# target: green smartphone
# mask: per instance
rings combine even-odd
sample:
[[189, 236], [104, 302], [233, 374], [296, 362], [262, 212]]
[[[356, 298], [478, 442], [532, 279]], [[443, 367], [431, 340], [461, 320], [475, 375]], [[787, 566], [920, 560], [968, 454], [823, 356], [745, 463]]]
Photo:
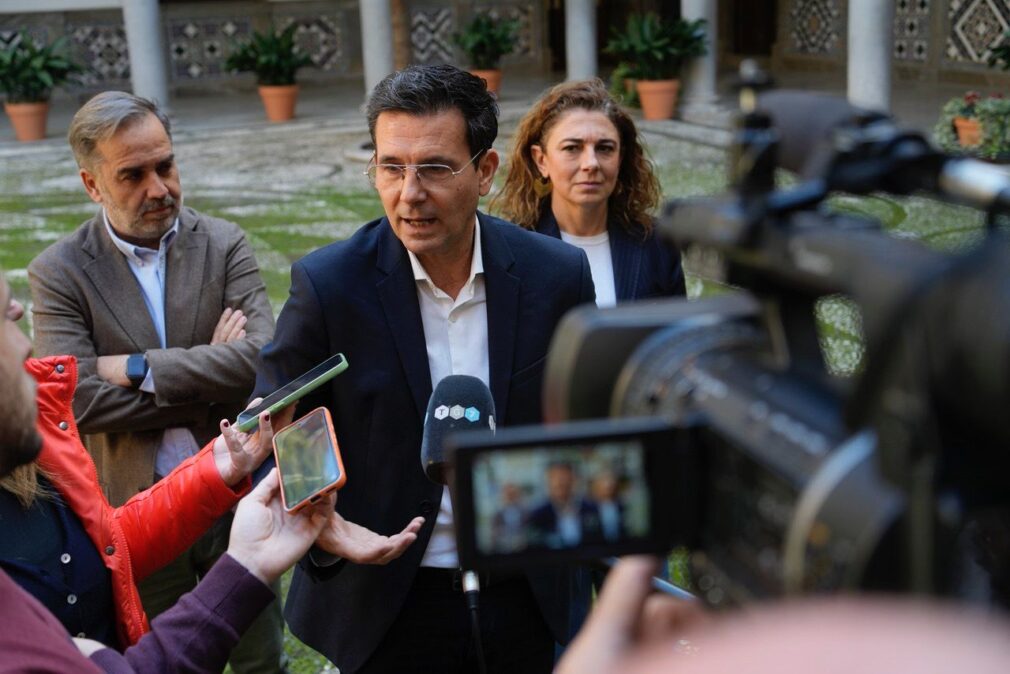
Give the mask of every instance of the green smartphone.
[[266, 410], [273, 414], [303, 397], [345, 370], [348, 366], [347, 360], [342, 353], [338, 353], [313, 368], [272, 393], [265, 398], [256, 406], [243, 411], [238, 416], [236, 423], [238, 430], [248, 432], [257, 426], [259, 415]]

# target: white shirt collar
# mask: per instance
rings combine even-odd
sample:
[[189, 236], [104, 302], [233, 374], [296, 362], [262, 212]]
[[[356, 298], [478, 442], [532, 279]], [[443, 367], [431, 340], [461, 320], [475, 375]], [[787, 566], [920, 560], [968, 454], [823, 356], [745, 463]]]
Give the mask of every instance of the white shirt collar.
[[[127, 258], [136, 262], [140, 262], [141, 255], [147, 255], [147, 251], [152, 250], [127, 242], [119, 237], [111, 226], [104, 207], [102, 213], [105, 226], [108, 233], [113, 243]], [[159, 242], [159, 249], [167, 249], [176, 236], [179, 228], [179, 220], [177, 216], [172, 227], [162, 236]]]
[[[470, 272], [466, 285], [471, 285], [478, 274], [484, 273], [482, 254], [482, 248], [480, 244], [480, 225], [479, 218], [475, 217], [474, 241]], [[427, 272], [417, 257], [411, 250], [407, 251], [413, 271], [415, 281], [426, 281], [432, 288], [437, 289]]]

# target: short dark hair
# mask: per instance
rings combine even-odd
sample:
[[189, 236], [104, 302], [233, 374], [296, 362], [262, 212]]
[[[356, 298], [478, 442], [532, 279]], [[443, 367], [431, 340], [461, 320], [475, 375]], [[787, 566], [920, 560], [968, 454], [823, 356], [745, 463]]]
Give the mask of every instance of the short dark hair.
[[434, 65], [413, 65], [389, 75], [377, 84], [370, 95], [367, 106], [367, 116], [370, 135], [374, 144], [377, 119], [382, 112], [399, 111], [417, 115], [429, 115], [456, 109], [462, 114], [467, 126], [467, 140], [471, 155], [490, 149], [497, 135], [499, 110], [495, 98], [488, 90], [484, 80], [454, 66], [446, 64]]

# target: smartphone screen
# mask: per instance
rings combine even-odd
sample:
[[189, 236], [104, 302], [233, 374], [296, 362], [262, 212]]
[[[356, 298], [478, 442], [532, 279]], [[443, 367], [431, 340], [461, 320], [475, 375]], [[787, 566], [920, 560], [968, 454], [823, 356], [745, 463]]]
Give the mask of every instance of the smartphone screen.
[[279, 472], [284, 506], [287, 511], [294, 512], [314, 499], [342, 486], [346, 479], [329, 412], [324, 408], [319, 407], [274, 435], [274, 453]]
[[318, 365], [267, 396], [256, 406], [239, 413], [237, 420], [237, 426], [240, 431], [247, 432], [256, 427], [258, 415], [267, 410], [272, 414], [284, 408], [308, 394], [346, 369], [348, 364], [343, 354], [338, 353]]

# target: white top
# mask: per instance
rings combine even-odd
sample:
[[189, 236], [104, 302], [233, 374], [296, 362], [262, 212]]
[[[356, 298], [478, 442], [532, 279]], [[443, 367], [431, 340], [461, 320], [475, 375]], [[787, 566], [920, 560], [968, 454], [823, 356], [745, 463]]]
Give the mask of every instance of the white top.
[[[454, 300], [435, 285], [416, 256], [408, 251], [415, 279], [433, 389], [446, 376], [456, 374], [475, 376], [489, 386], [489, 363], [486, 295], [480, 238], [480, 225], [478, 220], [475, 227], [473, 252], [469, 278]], [[430, 541], [421, 562], [421, 566], [458, 569], [458, 557], [455, 542], [452, 507], [448, 489], [443, 489], [440, 507]]]
[[[167, 252], [177, 235], [179, 226], [178, 219], [159, 241], [159, 248], [155, 250], [131, 244], [120, 238], [111, 227], [107, 215], [103, 208], [103, 215], [106, 228], [113, 243], [126, 259], [130, 269], [137, 280], [148, 311], [158, 335], [161, 347], [166, 349], [165, 287]], [[192, 433], [187, 428], [178, 427], [164, 429], [155, 460], [155, 473], [160, 476], [166, 476], [183, 461], [197, 453], [200, 449]], [[156, 392], [153, 373], [150, 369], [139, 390], [152, 394]]]
[[609, 235], [607, 231], [591, 236], [577, 236], [560, 231], [562, 241], [580, 248], [585, 251], [590, 265], [596, 293], [596, 303], [598, 307], [611, 307], [617, 304], [612, 256], [609, 239]]

